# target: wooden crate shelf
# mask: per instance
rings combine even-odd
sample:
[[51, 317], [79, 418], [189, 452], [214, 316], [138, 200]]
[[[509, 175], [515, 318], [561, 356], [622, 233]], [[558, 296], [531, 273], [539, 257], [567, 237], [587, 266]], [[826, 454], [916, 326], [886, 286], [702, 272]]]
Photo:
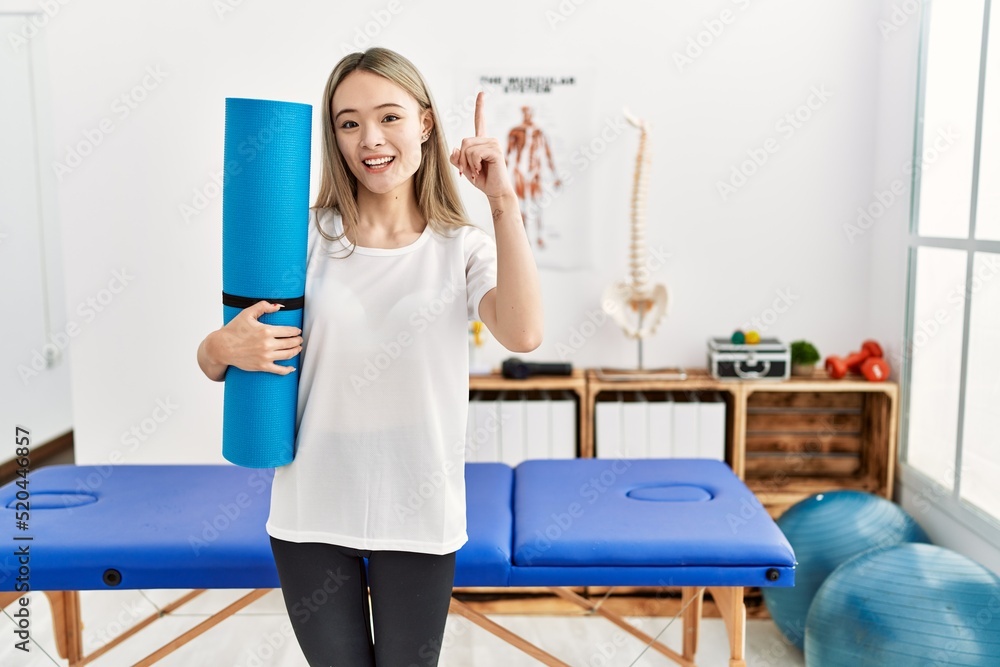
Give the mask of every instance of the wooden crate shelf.
[[520, 380], [504, 378], [497, 368], [491, 374], [477, 375], [470, 375], [470, 392], [477, 391], [493, 392], [510, 391], [538, 392], [545, 391], [568, 391], [574, 395], [577, 403], [577, 437], [576, 450], [579, 456], [592, 441], [589, 430], [585, 371], [581, 369], [574, 369], [571, 376], [543, 376]]
[[813, 377], [769, 384], [745, 384], [743, 392], [746, 415], [743, 448], [746, 453], [744, 479], [773, 514], [777, 515], [791, 504], [814, 493], [842, 488], [868, 491], [892, 499], [897, 432], [898, 386], [893, 382], [872, 383], [859, 378], [832, 380], [820, 373]]
[[519, 380], [504, 379], [499, 371], [470, 377], [470, 390], [520, 391], [563, 390], [572, 392], [578, 399], [577, 428], [579, 457], [594, 457], [594, 404], [613, 393], [687, 391], [720, 393], [726, 404], [726, 461], [740, 478], [744, 480], [775, 516], [793, 503], [813, 493], [841, 488], [868, 491], [891, 499], [894, 482], [898, 410], [898, 386], [892, 382], [870, 383], [857, 376], [832, 381], [822, 370], [809, 377], [777, 381], [718, 381], [705, 369], [686, 369], [686, 380], [635, 378], [636, 372], [619, 372], [629, 378], [615, 379], [616, 372], [605, 369], [575, 369], [570, 377], [545, 376]]
[[[721, 382], [712, 377], [706, 369], [686, 369], [687, 378], [683, 380], [669, 379], [610, 379], [617, 373], [603, 369], [587, 369], [586, 374], [587, 380], [588, 438], [581, 446], [581, 456], [593, 457], [595, 452], [594, 431], [594, 405], [600, 394], [620, 392], [650, 392], [687, 391], [698, 392], [715, 391], [721, 394], [726, 404], [726, 460], [733, 468], [736, 473], [742, 477], [742, 470], [744, 449], [735, 447], [737, 440], [736, 436], [737, 430], [743, 428], [736, 418], [739, 413], [739, 384]], [[629, 376], [635, 375], [630, 371]]]

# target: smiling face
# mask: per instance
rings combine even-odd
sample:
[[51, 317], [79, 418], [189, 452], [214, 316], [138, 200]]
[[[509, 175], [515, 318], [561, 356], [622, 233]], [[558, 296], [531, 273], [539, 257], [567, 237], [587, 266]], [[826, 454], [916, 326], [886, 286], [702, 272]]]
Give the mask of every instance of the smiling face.
[[363, 70], [356, 70], [343, 78], [332, 96], [331, 111], [336, 140], [340, 151], [359, 185], [376, 194], [385, 194], [404, 186], [410, 186], [410, 180], [420, 166], [422, 155], [421, 136], [432, 127], [430, 110], [421, 110], [416, 100], [402, 88], [382, 76]]

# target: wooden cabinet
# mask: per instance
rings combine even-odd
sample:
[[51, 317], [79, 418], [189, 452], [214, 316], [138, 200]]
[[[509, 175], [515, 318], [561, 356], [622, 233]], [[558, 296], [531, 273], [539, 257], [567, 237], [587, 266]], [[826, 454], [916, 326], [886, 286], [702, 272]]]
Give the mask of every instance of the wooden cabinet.
[[578, 399], [578, 457], [594, 457], [595, 405], [603, 393], [614, 392], [710, 391], [722, 394], [726, 404], [726, 461], [757, 495], [774, 517], [796, 502], [820, 490], [853, 489], [868, 491], [892, 499], [898, 416], [898, 387], [894, 382], [872, 383], [859, 379], [830, 380], [821, 370], [810, 378], [795, 378], [785, 381], [718, 381], [704, 369], [689, 369], [685, 380], [643, 378], [613, 379], [615, 374], [591, 369], [575, 369], [572, 376], [508, 380], [497, 374], [470, 377], [470, 390], [570, 390]]
[[866, 491], [892, 499], [897, 442], [898, 386], [894, 383], [874, 383], [861, 379], [832, 380], [823, 375], [811, 378], [795, 379], [770, 385], [745, 383], [741, 388], [740, 406], [744, 421], [734, 446], [744, 451], [742, 476], [773, 516], [778, 516], [792, 504], [814, 493], [834, 489], [850, 489]]

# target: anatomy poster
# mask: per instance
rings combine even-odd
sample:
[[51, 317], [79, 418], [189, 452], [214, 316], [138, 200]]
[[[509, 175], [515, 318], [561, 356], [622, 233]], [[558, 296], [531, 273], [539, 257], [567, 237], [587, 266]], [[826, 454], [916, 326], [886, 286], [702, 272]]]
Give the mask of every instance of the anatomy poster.
[[[587, 131], [595, 121], [586, 116], [593, 107], [585, 93], [578, 74], [513, 73], [470, 73], [458, 86], [458, 90], [474, 96], [479, 89], [484, 91], [486, 133], [498, 139], [505, 156], [511, 182], [518, 196], [522, 220], [538, 266], [559, 269], [583, 268], [590, 264], [587, 193], [586, 170], [580, 168], [580, 148], [591, 138]], [[472, 129], [471, 116], [467, 125]]]

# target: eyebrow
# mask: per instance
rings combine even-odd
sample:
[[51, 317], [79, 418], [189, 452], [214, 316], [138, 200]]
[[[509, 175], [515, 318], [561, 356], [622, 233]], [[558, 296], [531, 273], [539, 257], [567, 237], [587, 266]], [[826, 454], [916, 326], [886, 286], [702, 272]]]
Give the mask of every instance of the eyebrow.
[[[406, 109], [402, 105], [394, 103], [383, 103], [373, 108], [378, 109], [389, 107], [397, 107], [401, 109]], [[355, 112], [358, 110], [348, 108], [340, 110], [334, 117], [335, 121], [341, 114]]]

